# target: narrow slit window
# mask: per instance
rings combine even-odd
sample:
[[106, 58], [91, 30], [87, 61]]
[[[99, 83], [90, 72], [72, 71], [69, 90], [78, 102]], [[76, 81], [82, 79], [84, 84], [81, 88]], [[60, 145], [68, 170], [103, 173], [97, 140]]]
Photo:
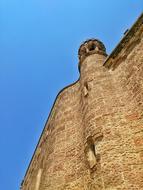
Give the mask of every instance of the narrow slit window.
[[95, 145], [93, 144], [91, 145], [90, 145], [88, 150], [87, 153], [87, 161], [88, 159], [89, 166], [91, 169], [95, 166], [97, 162], [96, 158]]
[[85, 82], [83, 92], [84, 90], [83, 94], [84, 92], [84, 97], [86, 97], [87, 96], [89, 92], [87, 91], [89, 91], [89, 87], [87, 82]]
[[97, 163], [97, 159], [96, 150], [95, 144], [92, 138], [93, 137], [89, 137], [87, 140], [87, 145], [85, 151], [88, 163], [88, 164], [90, 168], [91, 169], [95, 167]]
[[41, 167], [38, 171], [36, 179], [35, 190], [39, 190], [40, 186], [41, 178], [42, 174], [42, 170]]

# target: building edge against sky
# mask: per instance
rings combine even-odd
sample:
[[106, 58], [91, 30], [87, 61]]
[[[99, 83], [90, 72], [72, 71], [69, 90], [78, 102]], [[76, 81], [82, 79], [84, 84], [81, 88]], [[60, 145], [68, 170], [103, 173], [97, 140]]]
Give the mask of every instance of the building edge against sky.
[[143, 117], [142, 113], [143, 107], [143, 14], [142, 14], [116, 47], [107, 58], [105, 46], [99, 40], [93, 39], [89, 40], [82, 44], [79, 50], [79, 58], [80, 78], [78, 81], [62, 90], [57, 97], [39, 141], [21, 186], [21, 190], [62, 190], [71, 189], [75, 190], [90, 189], [143, 189], [143, 134], [142, 130], [143, 124]]

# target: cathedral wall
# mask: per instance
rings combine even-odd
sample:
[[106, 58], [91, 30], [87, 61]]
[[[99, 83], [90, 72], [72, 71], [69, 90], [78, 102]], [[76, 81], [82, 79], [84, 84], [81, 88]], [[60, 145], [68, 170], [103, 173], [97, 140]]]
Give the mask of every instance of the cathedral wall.
[[[124, 187], [124, 181], [123, 177], [122, 172], [123, 165], [121, 161], [122, 159], [123, 148], [124, 144], [121, 137], [122, 131], [119, 127], [122, 122], [121, 118], [122, 114], [122, 109], [124, 105], [118, 94], [120, 85], [117, 84], [112, 72], [111, 72], [103, 66], [106, 57], [102, 55], [93, 54], [95, 55], [88, 56], [82, 64], [81, 67], [81, 76], [80, 80], [82, 91], [82, 113], [84, 126], [83, 131], [84, 131], [85, 155], [87, 159], [87, 166], [89, 173], [89, 177], [87, 183], [87, 189], [95, 190], [108, 189], [114, 189]], [[91, 155], [93, 151], [92, 147], [94, 147], [95, 151], [93, 157]]]
[[22, 186], [22, 190], [50, 190], [74, 188], [78, 188], [80, 189], [84, 187], [83, 179], [85, 170], [84, 154], [83, 137], [82, 120], [80, 108], [81, 108], [81, 94], [79, 82], [77, 82], [69, 87], [64, 89], [58, 96], [49, 118], [40, 140], [29, 168], [26, 175]]
[[[106, 58], [104, 55], [95, 54], [87, 57], [81, 66], [81, 76], [80, 81], [82, 89], [82, 113], [84, 125], [83, 129], [84, 133], [85, 155], [87, 159], [87, 165], [89, 173], [89, 179], [87, 183], [87, 189], [93, 189], [97, 190], [104, 189], [105, 185], [104, 184], [104, 176], [105, 169], [102, 170], [103, 166], [107, 161], [108, 155], [103, 160], [103, 153], [105, 156], [105, 152], [107, 152], [111, 145], [111, 140], [108, 148], [109, 142], [109, 137], [108, 139], [107, 129], [109, 133], [109, 126], [111, 119], [112, 115], [115, 111], [116, 99], [115, 93], [114, 93], [116, 89], [112, 80], [112, 75], [108, 71], [105, 67], [104, 69], [103, 64]], [[93, 148], [95, 149], [93, 152]], [[89, 155], [93, 154], [93, 156]], [[114, 156], [111, 157], [114, 158]]]
[[[125, 52], [127, 57], [121, 61], [119, 65], [115, 70], [111, 71], [113, 75], [113, 80], [116, 81], [118, 98], [120, 101], [122, 106], [121, 109], [120, 118], [117, 122], [121, 137], [122, 145], [122, 149], [123, 151], [120, 156], [122, 165], [121, 169], [123, 176], [123, 186], [127, 189], [142, 189], [143, 187], [143, 148], [143, 38], [139, 39], [138, 43], [133, 44], [133, 49], [129, 53]], [[120, 56], [119, 54], [119, 58], [125, 54], [122, 51]]]
[[106, 60], [106, 53], [104, 45], [99, 40], [90, 40], [85, 42], [79, 49], [80, 69], [80, 79], [74, 84], [66, 88], [62, 91], [58, 95], [45, 128], [43, 132], [26, 175], [22, 186], [22, 190], [129, 190], [139, 190], [143, 189], [143, 46], [142, 23], [140, 19], [115, 49]]
[[[56, 110], [55, 116], [50, 123], [54, 134], [49, 134], [53, 139], [55, 136], [55, 142], [51, 144], [48, 143], [49, 149], [52, 145], [53, 149], [53, 153], [50, 156], [46, 153], [47, 161], [45, 162], [44, 175], [44, 179], [42, 180], [45, 184], [41, 184], [40, 190], [53, 190], [65, 189], [69, 187], [71, 182], [73, 187], [75, 182], [78, 187], [79, 185], [78, 181], [83, 175], [84, 170], [83, 153], [82, 126], [82, 122], [80, 112], [80, 101], [81, 97], [79, 87], [80, 87], [78, 81], [76, 84], [64, 90], [60, 96], [57, 104], [55, 108]], [[51, 161], [49, 164], [49, 159]], [[48, 153], [48, 148], [47, 151]]]

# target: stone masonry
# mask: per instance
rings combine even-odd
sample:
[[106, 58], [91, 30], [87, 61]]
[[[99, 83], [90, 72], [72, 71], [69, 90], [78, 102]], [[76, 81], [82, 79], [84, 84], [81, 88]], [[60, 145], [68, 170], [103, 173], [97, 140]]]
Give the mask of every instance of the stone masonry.
[[79, 58], [79, 65], [80, 77], [78, 81], [62, 90], [58, 95], [56, 99], [31, 161], [28, 168], [21, 186], [21, 190], [143, 190], [143, 13], [108, 57], [103, 43], [96, 39], [91, 39], [86, 41], [80, 46], [78, 54]]

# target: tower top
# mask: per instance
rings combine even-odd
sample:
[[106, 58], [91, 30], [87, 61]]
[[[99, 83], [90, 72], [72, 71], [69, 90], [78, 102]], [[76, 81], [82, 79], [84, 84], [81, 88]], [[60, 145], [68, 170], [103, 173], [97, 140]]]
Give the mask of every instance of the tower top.
[[78, 53], [79, 61], [79, 65], [80, 67], [80, 63], [88, 56], [93, 54], [97, 54], [106, 55], [104, 56], [108, 55], [106, 53], [106, 49], [104, 45], [100, 40], [96, 39], [92, 38], [94, 39], [89, 39], [82, 43], [80, 47]]

